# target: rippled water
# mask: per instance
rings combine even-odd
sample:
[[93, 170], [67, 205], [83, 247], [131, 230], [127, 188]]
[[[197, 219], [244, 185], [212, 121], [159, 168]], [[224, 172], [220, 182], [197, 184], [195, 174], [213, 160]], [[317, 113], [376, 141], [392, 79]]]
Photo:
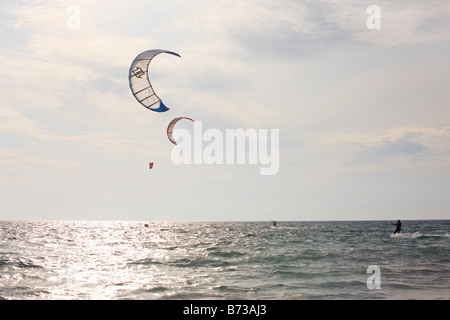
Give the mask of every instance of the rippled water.
[[[274, 227], [268, 222], [246, 222], [196, 223], [154, 222], [145, 227], [143, 222], [75, 222], [71, 221], [33, 222], [2, 221], [0, 225], [0, 297], [4, 299], [394, 299], [450, 299], [450, 221], [411, 221], [404, 225], [404, 233], [389, 238], [394, 227], [387, 222], [280, 222]], [[380, 289], [369, 290], [367, 279], [374, 274], [366, 272], [370, 265], [379, 266]]]

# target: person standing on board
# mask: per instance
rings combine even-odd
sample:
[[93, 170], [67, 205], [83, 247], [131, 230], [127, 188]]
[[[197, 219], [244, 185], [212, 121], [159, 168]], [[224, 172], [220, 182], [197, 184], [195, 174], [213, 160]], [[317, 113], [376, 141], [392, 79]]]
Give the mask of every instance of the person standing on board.
[[396, 225], [396, 228], [393, 234], [400, 233], [401, 227], [401, 223], [399, 219], [395, 224], [392, 225]]

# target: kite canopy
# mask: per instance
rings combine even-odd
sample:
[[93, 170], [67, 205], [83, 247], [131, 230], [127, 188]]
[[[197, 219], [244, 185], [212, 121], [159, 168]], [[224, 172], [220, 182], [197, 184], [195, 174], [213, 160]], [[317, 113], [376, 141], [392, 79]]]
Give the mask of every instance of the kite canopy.
[[155, 163], [151, 162], [149, 164], [149, 169], [152, 169], [154, 164]]
[[139, 103], [140, 103], [145, 107], [153, 111], [162, 112], [169, 110], [155, 93], [149, 79], [148, 74], [149, 65], [152, 59], [157, 55], [161, 53], [166, 53], [181, 57], [180, 55], [174, 52], [163, 50], [156, 49], [143, 52], [136, 57], [132, 63], [129, 70], [129, 85], [133, 95]]
[[175, 124], [180, 120], [182, 119], [186, 119], [191, 121], [194, 122], [194, 120], [190, 118], [184, 117], [180, 117], [173, 119], [169, 124], [167, 128], [167, 135], [169, 139], [173, 144], [177, 145], [176, 141], [174, 140], [172, 136]]

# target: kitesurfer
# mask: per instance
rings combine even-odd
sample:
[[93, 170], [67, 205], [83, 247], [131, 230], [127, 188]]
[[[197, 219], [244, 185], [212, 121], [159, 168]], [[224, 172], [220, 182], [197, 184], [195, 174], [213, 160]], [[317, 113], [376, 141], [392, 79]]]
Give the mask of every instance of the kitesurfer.
[[396, 228], [393, 234], [400, 233], [401, 227], [401, 223], [399, 219], [395, 224], [392, 225], [396, 225]]

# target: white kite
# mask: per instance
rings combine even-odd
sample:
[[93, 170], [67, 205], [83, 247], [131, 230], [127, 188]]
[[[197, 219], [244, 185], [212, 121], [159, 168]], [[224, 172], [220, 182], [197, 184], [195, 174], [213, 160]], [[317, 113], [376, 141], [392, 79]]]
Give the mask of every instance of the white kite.
[[166, 53], [181, 57], [180, 55], [174, 52], [163, 50], [155, 49], [143, 52], [134, 59], [129, 70], [129, 85], [132, 92], [137, 101], [150, 110], [158, 112], [164, 112], [170, 110], [163, 103], [159, 97], [156, 94], [150, 82], [148, 75], [149, 64], [155, 56], [161, 53]]

